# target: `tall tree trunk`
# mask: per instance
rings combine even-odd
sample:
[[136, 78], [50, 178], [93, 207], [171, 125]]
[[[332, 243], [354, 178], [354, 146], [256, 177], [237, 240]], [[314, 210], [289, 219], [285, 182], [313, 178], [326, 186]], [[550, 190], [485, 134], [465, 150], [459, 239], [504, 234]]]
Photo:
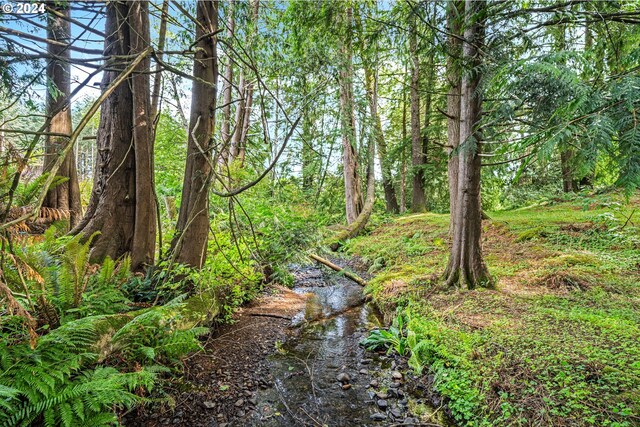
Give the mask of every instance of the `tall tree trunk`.
[[378, 153], [382, 174], [382, 181], [386, 205], [386, 211], [390, 213], [399, 213], [399, 208], [393, 183], [391, 169], [387, 156], [387, 148], [378, 108], [377, 76], [369, 66], [365, 66], [365, 82], [370, 112], [373, 123], [374, 138], [377, 146]]
[[[69, 135], [64, 137], [56, 136], [47, 136], [45, 143], [46, 156], [44, 162], [44, 171], [47, 172], [55, 162], [59, 152], [69, 141], [72, 130], [71, 108], [68, 106], [59, 111], [60, 107], [70, 95], [70, 50], [65, 46], [51, 43], [47, 45], [48, 53], [52, 58], [47, 65], [47, 77], [50, 87], [47, 93], [46, 103], [47, 115], [58, 111], [50, 121], [48, 132]], [[56, 175], [66, 180], [49, 190], [42, 206], [70, 211], [70, 226], [75, 227], [81, 219], [82, 212], [78, 179], [74, 153], [72, 149], [68, 154]], [[70, 42], [70, 28], [69, 15], [68, 4], [50, 4], [52, 9], [58, 12], [62, 17], [49, 12], [48, 18], [47, 37], [51, 40], [61, 42], [66, 44]]]
[[[427, 166], [429, 159], [429, 134], [431, 122], [432, 106], [432, 92], [434, 89], [434, 84], [436, 75], [435, 56], [435, 51], [432, 49], [426, 56], [425, 73], [426, 75], [424, 105], [424, 122], [422, 134], [422, 162], [424, 166]], [[432, 7], [431, 25], [434, 29], [437, 24], [437, 10], [435, 1], [427, 4], [427, 7]], [[424, 185], [425, 180], [428, 180], [427, 172], [424, 168], [422, 177], [425, 210], [429, 210], [429, 204], [428, 199]], [[432, 47], [436, 45], [435, 31], [431, 30], [429, 43]]]
[[[248, 76], [247, 70], [242, 69], [240, 77], [239, 89], [241, 98], [236, 110], [236, 120], [231, 142], [231, 161], [238, 159], [240, 166], [244, 164], [246, 153], [246, 147], [251, 114], [254, 88], [253, 83]], [[245, 40], [245, 44], [250, 47], [253, 42], [258, 26], [259, 0], [252, 0], [251, 4], [252, 10], [252, 25], [249, 32]]]
[[[151, 96], [151, 111], [150, 116], [154, 123], [157, 123], [158, 119], [160, 101], [160, 97], [162, 85], [162, 66], [160, 62], [157, 62], [154, 71], [153, 90]], [[168, 13], [169, 0], [163, 0], [163, 3], [161, 11], [161, 17], [158, 42], [158, 58], [163, 61], [163, 52], [165, 47]], [[155, 132], [155, 125], [154, 127], [154, 134]]]
[[[405, 146], [407, 142], [407, 91], [403, 86], [403, 98], [402, 121], [402, 143], [401, 156], [400, 179], [400, 213], [404, 213], [407, 209], [406, 202], [406, 184], [407, 162], [407, 156], [406, 154], [407, 150]], [[406, 67], [404, 75], [406, 75]]]
[[352, 6], [348, 5], [342, 17], [342, 27], [346, 33], [340, 48], [341, 63], [339, 73], [340, 99], [340, 111], [343, 147], [343, 170], [345, 190], [346, 218], [349, 225], [355, 222], [363, 207], [362, 193], [358, 167], [356, 141], [356, 121], [354, 108], [352, 46], [351, 39], [351, 29], [353, 18]]
[[[561, 141], [558, 145], [558, 149], [560, 156], [560, 162], [563, 186], [563, 191], [567, 193], [577, 191], [577, 181], [574, 176], [574, 166], [572, 160], [574, 158], [575, 154], [571, 146]], [[566, 50], [566, 28], [565, 24], [560, 24], [559, 28], [554, 28], [553, 32], [555, 39], [555, 49], [559, 52]]]
[[197, 43], [193, 69], [192, 98], [187, 153], [187, 161], [182, 192], [182, 197], [175, 235], [172, 244], [172, 251], [177, 262], [198, 268], [204, 264], [206, 257], [209, 227], [209, 188], [212, 176], [211, 144], [215, 125], [215, 112], [216, 108], [218, 69], [217, 56], [218, 2], [210, 0], [199, 0], [197, 4], [197, 22], [195, 36]]
[[[131, 261], [133, 270], [140, 270], [145, 265], [149, 265], [153, 263], [155, 253], [156, 219], [157, 210], [153, 174], [153, 123], [156, 112], [152, 111], [150, 96], [150, 81], [148, 73], [150, 69], [150, 59], [148, 55], [137, 67], [132, 78], [133, 116], [133, 139], [135, 158], [135, 225], [131, 253]], [[149, 13], [147, 1], [130, 2], [131, 54], [138, 55], [150, 47]]]
[[447, 150], [448, 158], [448, 180], [450, 199], [450, 215], [449, 238], [452, 239], [455, 227], [458, 184], [458, 166], [459, 160], [456, 154], [460, 141], [460, 120], [461, 98], [461, 69], [460, 64], [462, 52], [462, 40], [457, 36], [462, 34], [462, 27], [464, 16], [464, 1], [456, 0], [448, 3], [447, 18], [449, 35], [447, 42], [448, 51], [447, 64], [447, 77], [449, 88], [447, 99], [447, 126], [448, 146]]
[[420, 131], [420, 106], [419, 83], [420, 76], [419, 67], [419, 59], [417, 47], [417, 29], [415, 12], [412, 12], [410, 33], [409, 38], [409, 46], [411, 61], [410, 109], [411, 119], [412, 159], [412, 172], [413, 178], [412, 201], [412, 212], [424, 212], [426, 209], [426, 202], [424, 190], [424, 173], [423, 169], [424, 161], [424, 156]]
[[[87, 238], [97, 232], [102, 233], [92, 241], [91, 259], [98, 262], [108, 256], [114, 259], [132, 252], [132, 268], [140, 268], [142, 264], [152, 262], [155, 242], [155, 203], [151, 170], [151, 121], [149, 115], [149, 62], [146, 58], [135, 70], [134, 74], [125, 83], [120, 85], [110, 94], [102, 105], [97, 140], [98, 153], [92, 193], [87, 212], [81, 221], [71, 233], [81, 233]], [[148, 2], [125, 3], [113, 1], [106, 4], [105, 57], [124, 56], [132, 57], [149, 49]], [[118, 70], [105, 70], [101, 87], [107, 88], [120, 74]]]
[[[224, 73], [223, 90], [222, 88], [223, 98], [221, 125], [221, 136], [222, 144], [219, 157], [219, 166], [222, 168], [228, 168], [231, 139], [231, 110], [233, 83], [233, 61], [231, 55], [227, 55], [227, 62]], [[235, 19], [234, 17], [235, 5], [233, 0], [228, 3], [227, 12], [227, 38], [229, 43], [233, 43], [234, 39], [235, 25]]]
[[455, 209], [451, 216], [452, 220], [453, 235], [449, 260], [445, 275], [447, 285], [465, 287], [472, 289], [478, 286], [492, 286], [492, 280], [482, 257], [481, 242], [481, 224], [482, 214], [480, 194], [481, 182], [480, 178], [481, 162], [480, 152], [482, 136], [479, 124], [482, 112], [482, 95], [479, 89], [482, 62], [481, 51], [484, 40], [484, 20], [486, 12], [486, 3], [479, 1], [465, 0], [465, 23], [463, 53], [464, 62], [469, 68], [462, 79], [461, 92], [461, 104], [460, 145], [453, 155], [458, 159], [458, 187], [455, 195], [457, 199]]

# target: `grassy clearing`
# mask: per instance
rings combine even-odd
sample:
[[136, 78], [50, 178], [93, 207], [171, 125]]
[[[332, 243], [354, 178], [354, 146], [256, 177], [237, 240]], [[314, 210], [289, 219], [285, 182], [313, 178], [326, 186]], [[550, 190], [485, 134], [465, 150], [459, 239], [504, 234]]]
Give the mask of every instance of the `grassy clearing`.
[[456, 421], [461, 425], [478, 426], [489, 425], [512, 426], [544, 425], [563, 426], [640, 426], [640, 232], [640, 212], [627, 221], [633, 211], [640, 208], [640, 200], [636, 197], [627, 204], [619, 195], [603, 195], [592, 198], [577, 198], [573, 201], [488, 214], [492, 219], [484, 222], [484, 253], [492, 275], [498, 279], [498, 290], [442, 291], [435, 285], [446, 264], [448, 216], [435, 214], [406, 215], [382, 225], [367, 235], [350, 241], [346, 250], [366, 258], [376, 275], [369, 290], [390, 319], [402, 311], [409, 319], [407, 329], [417, 337], [418, 344], [413, 346], [414, 366], [419, 369], [421, 365], [433, 375], [435, 388], [445, 397]]

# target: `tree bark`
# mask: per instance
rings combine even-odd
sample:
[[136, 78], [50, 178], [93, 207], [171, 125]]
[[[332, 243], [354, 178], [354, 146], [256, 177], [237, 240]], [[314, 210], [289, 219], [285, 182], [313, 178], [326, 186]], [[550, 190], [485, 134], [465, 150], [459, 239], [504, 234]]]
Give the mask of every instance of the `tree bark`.
[[391, 169], [387, 156], [387, 147], [378, 110], [377, 77], [369, 66], [365, 66], [365, 82], [370, 112], [373, 125], [374, 138], [376, 142], [382, 174], [382, 181], [386, 205], [386, 211], [389, 213], [399, 213], [399, 208], [393, 183]]
[[[150, 68], [150, 59], [147, 55], [140, 63], [134, 72], [131, 83], [133, 102], [133, 138], [135, 158], [135, 225], [131, 253], [132, 270], [141, 270], [144, 265], [151, 265], [154, 261], [157, 212], [156, 199], [154, 192], [153, 165], [153, 122], [158, 108], [155, 104], [156, 111], [152, 111], [150, 96], [150, 81], [148, 72]], [[149, 11], [147, 1], [130, 2], [131, 54], [138, 55], [150, 46]]]
[[[243, 69], [240, 76], [239, 88], [241, 99], [236, 110], [236, 117], [235, 126], [231, 141], [231, 161], [238, 160], [241, 166], [245, 161], [247, 140], [251, 114], [254, 88], [253, 83], [247, 76], [247, 70]], [[252, 0], [251, 4], [253, 25], [245, 40], [245, 44], [250, 46], [255, 36], [258, 24], [259, 0]]]
[[[560, 162], [563, 186], [564, 193], [575, 192], [578, 190], [578, 183], [574, 175], [574, 167], [572, 160], [575, 154], [571, 146], [562, 142], [557, 147], [560, 155]], [[565, 24], [560, 24], [559, 28], [553, 29], [553, 33], [555, 40], [555, 49], [559, 52], [566, 50], [566, 28]], [[564, 61], [562, 65], [566, 65]]]
[[420, 131], [420, 106], [419, 83], [420, 76], [419, 67], [419, 58], [417, 48], [417, 34], [416, 17], [414, 12], [412, 12], [410, 33], [409, 38], [409, 48], [411, 60], [410, 108], [411, 122], [412, 156], [412, 173], [413, 177], [412, 200], [412, 212], [424, 212], [426, 209], [426, 202], [424, 190], [424, 173], [423, 169], [424, 161], [424, 156]]
[[[47, 47], [48, 53], [52, 58], [47, 65], [47, 79], [50, 87], [47, 92], [46, 103], [47, 115], [58, 111], [51, 119], [47, 132], [69, 135], [64, 137], [52, 136], [47, 136], [45, 142], [44, 172], [48, 172], [57, 158], [59, 152], [69, 141], [69, 137], [72, 132], [72, 119], [70, 105], [59, 111], [61, 105], [71, 94], [70, 69], [70, 50], [64, 45], [49, 43]], [[74, 151], [70, 150], [57, 174], [64, 181], [48, 191], [42, 206], [69, 211], [70, 227], [75, 227], [81, 219], [82, 211], [78, 179]], [[68, 19], [70, 14], [68, 6], [56, 3], [49, 6], [61, 16], [51, 13], [48, 16], [47, 38], [67, 45], [70, 41], [70, 23]]]
[[375, 148], [375, 141], [370, 140], [368, 146], [367, 182], [367, 194], [365, 203], [363, 209], [354, 221], [348, 225], [346, 229], [342, 231], [333, 237], [334, 242], [330, 244], [330, 248], [335, 251], [339, 248], [342, 242], [357, 236], [365, 227], [373, 210], [375, 203], [375, 175], [374, 170]]
[[197, 42], [193, 68], [192, 99], [189, 128], [186, 166], [182, 192], [182, 199], [174, 238], [172, 242], [172, 250], [175, 260], [180, 263], [199, 268], [204, 264], [206, 257], [209, 226], [209, 188], [212, 176], [212, 160], [211, 156], [212, 138], [215, 126], [215, 116], [217, 93], [218, 66], [217, 57], [218, 1], [200, 0], [197, 4], [197, 22], [195, 36]]
[[448, 51], [447, 64], [447, 79], [449, 86], [449, 90], [447, 98], [447, 128], [448, 144], [451, 148], [446, 148], [448, 156], [448, 180], [450, 199], [450, 216], [449, 239], [452, 239], [455, 227], [458, 184], [458, 159], [456, 155], [460, 141], [460, 119], [461, 97], [461, 69], [460, 64], [462, 52], [462, 40], [456, 36], [461, 35], [464, 16], [464, 1], [457, 0], [448, 3], [447, 18], [449, 35], [447, 42]]
[[341, 24], [345, 32], [340, 49], [341, 62], [339, 73], [340, 99], [340, 109], [343, 150], [343, 169], [345, 192], [346, 216], [348, 226], [352, 224], [357, 218], [363, 208], [361, 184], [358, 169], [356, 139], [356, 121], [354, 109], [353, 82], [353, 73], [351, 30], [353, 18], [353, 11], [351, 6], [347, 6], [343, 14]]
[[480, 154], [482, 135], [480, 125], [482, 110], [482, 94], [479, 86], [482, 77], [480, 69], [482, 62], [481, 51], [484, 40], [484, 20], [486, 12], [486, 3], [479, 1], [465, 0], [465, 24], [463, 50], [464, 62], [469, 68], [462, 79], [461, 92], [461, 104], [460, 145], [453, 155], [458, 160], [458, 187], [455, 194], [456, 200], [455, 210], [451, 215], [451, 224], [453, 235], [449, 260], [445, 275], [446, 285], [465, 287], [472, 289], [478, 286], [492, 287], [493, 283], [483, 259], [481, 247], [481, 224], [482, 214], [480, 194], [481, 182], [480, 178], [481, 162]]
[[[223, 93], [223, 101], [221, 123], [221, 136], [222, 144], [219, 157], [219, 167], [224, 168], [228, 168], [231, 139], [231, 111], [233, 80], [233, 62], [231, 55], [227, 55], [227, 64], [225, 69], [222, 93]], [[231, 44], [234, 39], [235, 26], [234, 11], [234, 1], [229, 1], [227, 11], [227, 38]]]
[[578, 182], [574, 176], [572, 160], [574, 156], [573, 149], [565, 147], [560, 147], [560, 157], [561, 167], [563, 186], [563, 190], [565, 193], [576, 192], [578, 191]]
[[[407, 91], [403, 86], [403, 98], [402, 121], [402, 144], [401, 155], [400, 178], [400, 213], [405, 213], [407, 209], [406, 202], [406, 185], [407, 163], [406, 147], [408, 131], [407, 133]], [[405, 75], [407, 74], [405, 66]]]
[[[102, 105], [97, 140], [98, 150], [93, 190], [87, 211], [81, 222], [72, 230], [73, 234], [81, 233], [87, 238], [97, 232], [102, 233], [92, 240], [91, 260], [98, 263], [107, 256], [115, 259], [127, 253], [132, 253], [132, 268], [139, 269], [142, 265], [153, 261], [155, 241], [155, 203], [151, 170], [151, 121], [149, 115], [149, 61], [147, 57], [137, 66], [127, 82], [118, 86], [106, 99]], [[149, 49], [148, 2], [127, 3], [126, 2], [107, 2], [105, 32], [105, 57], [120, 56], [132, 56]], [[120, 74], [119, 70], [109, 69], [103, 73], [102, 87], [107, 88]]]

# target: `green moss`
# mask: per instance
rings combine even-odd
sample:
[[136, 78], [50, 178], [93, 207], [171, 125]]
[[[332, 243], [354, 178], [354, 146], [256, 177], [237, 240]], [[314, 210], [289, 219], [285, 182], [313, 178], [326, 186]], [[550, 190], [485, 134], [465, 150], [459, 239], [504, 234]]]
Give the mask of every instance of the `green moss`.
[[[370, 234], [350, 241], [346, 250], [375, 262], [377, 274], [368, 289], [390, 319], [397, 308], [410, 318], [407, 329], [413, 335], [411, 365], [434, 379], [434, 387], [445, 399], [458, 425], [473, 426], [571, 425], [576, 426], [635, 426], [640, 416], [640, 291], [638, 228], [629, 223], [622, 231], [618, 219], [627, 217], [638, 205], [622, 205], [615, 194], [597, 199], [489, 213], [492, 220], [484, 222], [483, 251], [491, 273], [498, 278], [497, 290], [441, 291], [431, 279], [439, 277], [446, 267], [448, 215], [425, 214], [402, 216], [381, 226]], [[578, 279], [583, 286], [561, 286], [565, 277]], [[384, 264], [374, 261], [384, 257]]]
[[536, 227], [534, 228], [528, 229], [519, 233], [516, 240], [517, 242], [521, 242], [548, 236], [548, 233], [544, 227]]

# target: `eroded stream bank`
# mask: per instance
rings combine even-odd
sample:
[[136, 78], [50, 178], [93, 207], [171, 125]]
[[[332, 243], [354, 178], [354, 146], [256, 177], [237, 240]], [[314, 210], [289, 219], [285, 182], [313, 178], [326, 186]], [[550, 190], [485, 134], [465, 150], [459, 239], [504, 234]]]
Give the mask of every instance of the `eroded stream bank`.
[[317, 266], [298, 266], [291, 269], [295, 277], [294, 290], [280, 289], [276, 294], [266, 296], [239, 313], [236, 324], [225, 326], [215, 332], [205, 345], [206, 351], [188, 360], [184, 383], [177, 385], [175, 409], [142, 414], [130, 425], [238, 426], [357, 426], [420, 425], [413, 412], [436, 412], [421, 396], [422, 392], [406, 375], [401, 362], [381, 354], [366, 352], [359, 344], [369, 330], [380, 325], [380, 320], [373, 308], [364, 301], [361, 287], [348, 279]]

